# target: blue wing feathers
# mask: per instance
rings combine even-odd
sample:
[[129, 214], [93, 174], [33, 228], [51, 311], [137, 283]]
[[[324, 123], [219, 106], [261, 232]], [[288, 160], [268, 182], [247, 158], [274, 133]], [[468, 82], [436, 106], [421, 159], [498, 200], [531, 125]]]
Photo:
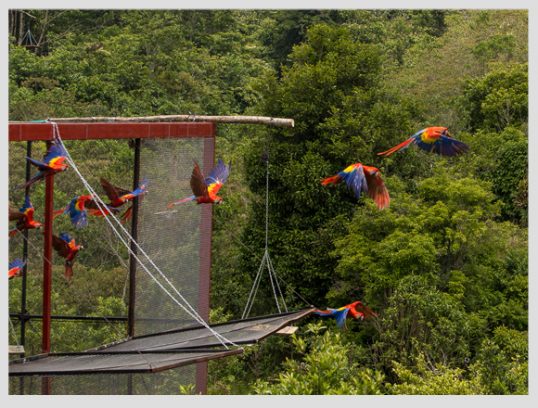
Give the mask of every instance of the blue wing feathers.
[[218, 159], [217, 165], [213, 168], [209, 175], [205, 180], [208, 185], [215, 181], [219, 181], [225, 183], [229, 175], [230, 166], [228, 166], [220, 159]]

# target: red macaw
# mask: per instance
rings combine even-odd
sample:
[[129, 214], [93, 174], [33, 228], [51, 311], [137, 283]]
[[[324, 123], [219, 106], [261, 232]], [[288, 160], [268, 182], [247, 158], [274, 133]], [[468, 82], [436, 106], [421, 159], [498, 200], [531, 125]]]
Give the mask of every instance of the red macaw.
[[390, 198], [388, 191], [381, 177], [379, 169], [371, 166], [367, 166], [360, 163], [356, 163], [350, 165], [335, 175], [321, 180], [321, 185], [336, 184], [344, 180], [348, 187], [352, 189], [357, 199], [364, 190], [374, 201], [379, 209], [383, 209], [389, 206]]
[[68, 166], [64, 163], [66, 158], [67, 153], [61, 145], [52, 143], [42, 162], [28, 157], [25, 158], [39, 169], [38, 173], [21, 187], [30, 187], [32, 184], [50, 174], [61, 172], [66, 170]]
[[9, 236], [12, 237], [18, 233], [16, 232], [28, 229], [40, 228], [43, 225], [33, 219], [34, 212], [34, 208], [31, 203], [29, 196], [26, 195], [24, 205], [18, 210], [10, 208], [9, 211], [9, 221], [18, 220], [15, 228], [9, 231]]
[[346, 317], [350, 316], [355, 319], [363, 320], [364, 318], [377, 317], [377, 314], [370, 309], [359, 301], [354, 302], [344, 306], [337, 309], [328, 308], [324, 310], [315, 309], [313, 313], [317, 315], [326, 317], [328, 316], [335, 317], [337, 325], [340, 329], [345, 327]]
[[87, 226], [87, 209], [97, 207], [93, 199], [93, 195], [81, 195], [73, 198], [65, 208], [61, 210], [54, 211], [53, 216], [55, 217], [61, 214], [68, 214], [70, 218], [73, 225], [77, 228], [81, 228]]
[[147, 179], [144, 179], [135, 190], [131, 191], [114, 186], [104, 178], [100, 178], [100, 182], [107, 195], [110, 200], [108, 206], [113, 207], [119, 207], [138, 196], [142, 195], [147, 193]]
[[462, 154], [469, 150], [469, 146], [462, 142], [452, 138], [446, 127], [429, 127], [419, 131], [408, 139], [386, 151], [378, 153], [378, 155], [386, 157], [400, 150], [407, 148], [411, 143], [426, 151], [436, 153], [445, 156], [454, 156]]
[[230, 165], [226, 166], [220, 158], [217, 164], [211, 171], [208, 177], [204, 178], [197, 162], [195, 160], [190, 182], [191, 188], [194, 194], [188, 197], [168, 204], [167, 207], [170, 208], [179, 204], [196, 200], [197, 204], [210, 203], [221, 204], [222, 198], [216, 195], [226, 181], [229, 175]]
[[19, 276], [25, 264], [26, 263], [22, 260], [17, 258], [13, 262], [9, 263], [9, 265], [8, 278], [11, 279], [17, 276]]
[[[95, 204], [89, 211], [90, 215], [99, 216], [105, 216], [111, 214], [116, 214], [120, 211], [119, 207], [139, 196], [141, 197], [147, 193], [147, 179], [144, 179], [135, 190], [130, 191], [113, 185], [105, 179], [101, 177], [100, 182], [110, 201], [102, 212]], [[132, 211], [132, 206], [130, 206], [121, 216], [120, 218], [123, 222], [130, 218]]]
[[64, 275], [67, 280], [70, 280], [73, 274], [73, 270], [72, 268], [74, 261], [74, 259], [77, 254], [79, 250], [83, 249], [83, 245], [77, 245], [72, 237], [67, 233], [61, 233], [59, 237], [55, 235], [52, 235], [52, 245], [58, 254], [60, 256], [66, 259], [65, 262], [65, 270]]

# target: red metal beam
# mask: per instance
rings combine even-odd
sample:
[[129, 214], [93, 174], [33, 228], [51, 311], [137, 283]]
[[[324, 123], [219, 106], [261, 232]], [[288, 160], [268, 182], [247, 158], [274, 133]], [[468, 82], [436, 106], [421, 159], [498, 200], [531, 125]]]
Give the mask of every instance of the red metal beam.
[[[185, 123], [151, 122], [142, 122], [138, 123], [58, 123], [58, 127], [63, 140], [83, 140], [116, 139], [157, 138], [177, 138], [210, 137], [215, 135], [216, 124], [207, 122]], [[18, 141], [53, 140], [52, 127], [50, 123], [11, 122], [9, 126], [9, 141], [14, 142]]]

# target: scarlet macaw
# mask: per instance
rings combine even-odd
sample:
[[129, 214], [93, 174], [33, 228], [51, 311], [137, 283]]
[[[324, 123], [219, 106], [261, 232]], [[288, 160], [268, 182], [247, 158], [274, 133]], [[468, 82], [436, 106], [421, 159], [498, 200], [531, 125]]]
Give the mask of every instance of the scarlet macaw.
[[29, 196], [26, 195], [24, 205], [18, 210], [10, 208], [9, 211], [9, 221], [18, 220], [15, 228], [9, 231], [9, 236], [12, 237], [19, 231], [27, 229], [41, 228], [42, 224], [38, 222], [33, 219], [34, 212], [34, 208], [31, 203]]
[[170, 208], [179, 204], [196, 200], [197, 204], [210, 203], [221, 204], [222, 198], [216, 195], [226, 181], [229, 175], [230, 165], [226, 166], [220, 158], [217, 164], [211, 171], [208, 177], [204, 178], [197, 162], [195, 160], [190, 182], [191, 189], [194, 194], [188, 197], [168, 204], [167, 207]]
[[337, 325], [340, 329], [345, 327], [346, 318], [348, 315], [355, 319], [363, 320], [365, 318], [373, 317], [377, 317], [377, 314], [370, 309], [359, 301], [354, 302], [344, 306], [337, 309], [328, 308], [324, 310], [315, 309], [313, 313], [317, 315], [326, 317], [328, 316], [335, 317]]
[[344, 180], [348, 187], [352, 189], [356, 197], [359, 198], [362, 191], [368, 193], [369, 197], [373, 199], [379, 209], [383, 209], [389, 206], [390, 198], [388, 191], [381, 177], [379, 169], [371, 166], [367, 166], [360, 163], [355, 163], [350, 165], [335, 175], [321, 180], [321, 185], [336, 184]]
[[54, 211], [54, 217], [60, 214], [68, 214], [73, 225], [77, 228], [81, 228], [87, 226], [87, 208], [91, 208], [96, 205], [93, 200], [93, 195], [81, 195], [73, 198], [66, 207], [62, 210], [58, 210]]
[[65, 270], [64, 275], [67, 280], [70, 280], [73, 274], [73, 270], [72, 268], [74, 261], [74, 259], [77, 254], [79, 250], [83, 249], [83, 245], [77, 245], [72, 237], [67, 233], [61, 233], [59, 237], [55, 235], [52, 235], [52, 245], [58, 254], [60, 256], [66, 259], [65, 262]]
[[419, 131], [408, 139], [384, 152], [377, 153], [378, 155], [386, 157], [399, 150], [407, 148], [411, 143], [415, 144], [420, 148], [426, 151], [436, 153], [445, 156], [454, 156], [462, 154], [469, 150], [469, 146], [462, 142], [452, 138], [446, 127], [429, 127]]
[[[148, 182], [145, 178], [134, 191], [130, 191], [113, 185], [105, 179], [101, 177], [100, 182], [110, 201], [102, 212], [97, 206], [92, 203], [90, 211], [89, 210], [90, 215], [99, 216], [105, 216], [111, 214], [116, 214], [120, 211], [119, 207], [135, 198], [136, 197], [141, 196], [147, 193], [147, 188]], [[121, 215], [120, 219], [123, 221], [129, 219], [132, 213], [132, 205]]]
[[50, 174], [54, 174], [66, 170], [68, 166], [64, 163], [67, 154], [63, 147], [54, 143], [52, 143], [42, 162], [28, 157], [25, 158], [39, 169], [38, 173], [21, 187], [30, 187], [32, 184]]
[[147, 179], [144, 179], [135, 190], [131, 191], [118, 187], [114, 186], [104, 178], [100, 178], [100, 182], [107, 195], [110, 200], [108, 206], [113, 207], [119, 207], [138, 196], [142, 195], [147, 193]]
[[25, 264], [26, 263], [22, 260], [17, 258], [9, 264], [8, 278], [11, 279], [17, 276], [19, 276]]

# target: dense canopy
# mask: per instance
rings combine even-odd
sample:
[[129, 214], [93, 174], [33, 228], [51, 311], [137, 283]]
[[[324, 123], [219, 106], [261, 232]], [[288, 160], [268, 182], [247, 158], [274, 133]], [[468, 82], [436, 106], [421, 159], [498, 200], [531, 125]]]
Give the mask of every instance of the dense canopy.
[[[235, 356], [209, 363], [209, 394], [528, 394], [528, 377], [527, 151], [528, 139], [528, 14], [519, 10], [10, 10], [9, 87], [9, 120], [28, 120], [76, 116], [123, 116], [177, 114], [271, 116], [293, 118], [296, 127], [284, 129], [250, 125], [218, 125], [217, 157], [233, 165], [228, 180], [219, 192], [224, 204], [214, 207], [211, 303], [213, 323], [240, 317], [265, 246], [265, 153], [269, 158], [269, 250], [290, 309], [338, 307], [359, 298], [379, 315], [373, 319], [347, 322], [347, 330], [339, 330], [334, 320], [307, 317], [293, 336], [272, 338]], [[62, 283], [52, 286], [56, 314], [125, 315], [124, 289], [125, 269], [103, 245], [87, 249], [77, 257], [77, 278], [86, 282], [84, 294]], [[319, 182], [357, 161], [379, 169], [390, 195], [390, 206], [381, 211], [366, 194], [357, 199], [347, 188], [326, 188]], [[386, 158], [377, 155], [429, 126], [442, 126], [470, 149], [460, 157], [444, 157], [413, 148]], [[53, 344], [58, 351], [78, 351], [118, 339], [117, 325], [65, 323], [56, 327]], [[112, 147], [96, 143], [87, 160], [98, 158], [102, 176], [115, 183], [130, 166], [133, 154], [126, 144]], [[28, 268], [30, 311], [40, 310], [40, 258], [32, 248]], [[251, 315], [275, 313], [270, 285], [261, 286]], [[9, 282], [10, 310], [19, 310], [21, 283], [16, 277]], [[27, 352], [39, 352], [39, 324], [28, 326]], [[10, 179], [23, 179], [24, 169], [10, 153]], [[58, 194], [68, 201], [73, 187], [66, 180], [57, 182]], [[10, 203], [23, 203], [23, 192], [10, 184]], [[43, 186], [35, 183], [31, 202], [42, 202]], [[22, 152], [24, 145], [12, 142], [10, 152]], [[91, 225], [81, 235], [101, 233]], [[36, 208], [35, 218], [41, 220], [42, 209]], [[10, 345], [19, 333], [10, 332]]]

